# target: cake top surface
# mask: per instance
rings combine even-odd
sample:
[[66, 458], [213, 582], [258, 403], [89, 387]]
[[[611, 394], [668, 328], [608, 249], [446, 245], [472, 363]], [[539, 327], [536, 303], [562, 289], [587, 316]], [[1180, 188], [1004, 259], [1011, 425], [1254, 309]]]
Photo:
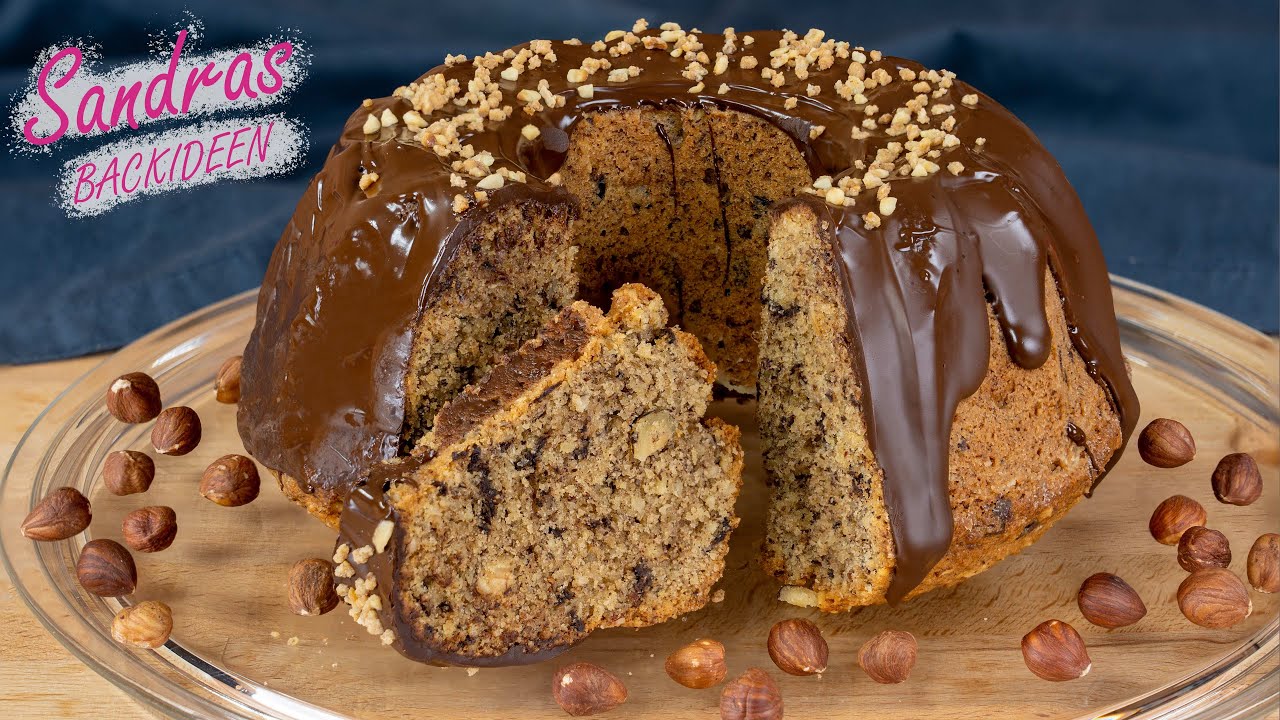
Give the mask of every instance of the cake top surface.
[[1046, 267], [1052, 270], [1064, 300], [1074, 345], [1113, 398], [1127, 439], [1139, 413], [1120, 349], [1105, 264], [1088, 218], [1058, 165], [1026, 126], [1000, 105], [948, 72], [827, 38], [820, 30], [704, 33], [668, 23], [655, 28], [642, 21], [595, 42], [539, 40], [473, 58], [455, 56], [389, 97], [363, 101], [304, 197], [273, 256], [259, 301], [258, 323], [245, 354], [246, 399], [240, 407], [241, 433], [254, 456], [308, 485], [350, 487], [360, 470], [396, 454], [404, 415], [404, 379], [417, 315], [465, 235], [494, 207], [525, 197], [564, 203], [559, 173], [574, 125], [592, 112], [649, 106], [731, 109], [763, 118], [790, 136], [810, 167], [813, 183], [797, 190], [809, 197], [834, 242], [852, 335], [860, 339], [859, 371], [867, 388], [869, 425], [884, 475], [899, 564], [889, 598], [902, 598], [947, 549], [952, 531], [946, 477], [947, 435], [956, 404], [975, 389], [987, 371], [986, 295], [1012, 357], [1027, 368], [1043, 364], [1049, 347], [1042, 293]]

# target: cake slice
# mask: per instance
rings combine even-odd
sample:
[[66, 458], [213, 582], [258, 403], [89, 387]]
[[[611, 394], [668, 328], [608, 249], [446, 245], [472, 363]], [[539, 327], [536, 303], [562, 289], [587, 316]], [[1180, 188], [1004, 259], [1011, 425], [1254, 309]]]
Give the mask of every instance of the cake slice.
[[739, 522], [733, 509], [741, 482], [742, 456], [737, 428], [704, 417], [717, 371], [692, 335], [666, 326], [667, 316], [659, 295], [634, 283], [616, 290], [608, 316], [583, 301], [566, 308], [536, 336], [443, 408], [411, 456], [377, 466], [352, 496], [342, 514], [339, 577], [354, 577], [341, 588], [359, 622], [412, 658], [444, 664], [481, 665], [517, 664], [550, 657], [599, 628], [652, 625], [705, 606], [722, 571], [730, 533]]

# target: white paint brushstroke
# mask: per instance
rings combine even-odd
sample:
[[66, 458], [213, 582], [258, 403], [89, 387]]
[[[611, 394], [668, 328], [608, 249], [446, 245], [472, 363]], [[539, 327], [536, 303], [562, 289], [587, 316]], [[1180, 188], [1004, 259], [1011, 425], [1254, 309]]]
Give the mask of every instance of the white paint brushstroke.
[[[103, 213], [122, 203], [142, 197], [228, 180], [239, 181], [289, 173], [301, 165], [308, 143], [308, 130], [301, 123], [279, 114], [248, 118], [220, 119], [126, 139], [106, 145], [81, 155], [65, 163], [59, 181], [60, 204], [70, 217], [88, 217]], [[213, 138], [221, 133], [233, 134], [243, 128], [251, 128], [246, 134], [251, 138], [255, 127], [270, 128], [270, 135], [261, 154], [256, 146], [237, 151], [237, 159], [249, 152], [249, 160], [232, 168], [225, 167], [228, 154], [222, 154], [224, 166], [194, 173], [190, 178], [182, 179], [181, 164], [171, 168], [173, 153], [183, 153], [182, 161], [190, 168], [192, 156], [184, 150], [194, 142], [202, 144], [200, 167], [210, 167], [207, 157]], [[121, 173], [136, 154], [141, 156], [140, 169], [133, 171], [132, 182], [138, 182], [135, 190], [125, 191], [125, 181], [117, 182], [115, 190], [109, 184], [89, 199], [76, 203], [78, 186], [82, 197], [86, 194], [81, 182], [81, 170], [88, 162], [97, 167], [93, 177], [100, 181], [114, 158]], [[153, 168], [150, 158], [166, 149], [170, 151]]]

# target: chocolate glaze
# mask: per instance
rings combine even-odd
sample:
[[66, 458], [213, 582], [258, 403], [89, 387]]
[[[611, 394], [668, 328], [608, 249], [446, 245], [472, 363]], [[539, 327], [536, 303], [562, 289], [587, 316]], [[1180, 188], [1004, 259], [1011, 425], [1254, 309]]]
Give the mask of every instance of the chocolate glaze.
[[549, 375], [558, 363], [579, 357], [592, 336], [591, 318], [582, 313], [595, 311], [572, 306], [563, 310], [537, 338], [524, 344], [518, 351], [493, 369], [479, 384], [469, 387], [439, 412], [432, 435], [411, 455], [401, 460], [373, 465], [348, 496], [342, 510], [338, 543], [357, 548], [372, 544], [374, 530], [383, 519], [397, 522], [386, 551], [373, 556], [363, 566], [354, 564], [361, 575], [372, 573], [385, 600], [380, 615], [384, 627], [394, 629], [396, 649], [410, 659], [440, 665], [498, 666], [526, 664], [549, 659], [569, 649], [573, 644], [539, 647], [514, 646], [500, 656], [474, 657], [443, 651], [417, 632], [412, 621], [419, 608], [402, 606], [398, 569], [404, 549], [404, 532], [391, 501], [384, 494], [396, 483], [415, 483], [415, 473], [441, 451], [454, 445], [470, 430]]
[[[544, 181], [563, 164], [574, 124], [591, 112], [647, 106], [735, 110], [763, 118], [792, 137], [814, 175], [856, 175], [854, 161], [869, 162], [893, 138], [876, 128], [867, 139], [851, 139], [865, 116], [862, 106], [840, 99], [831, 86], [846, 75], [847, 59], [802, 81], [788, 68], [786, 83], [776, 88], [755, 69], [741, 70], [738, 59], [751, 54], [763, 69], [782, 36], [776, 32], [753, 32], [756, 43], [735, 52], [727, 72], [706, 76], [703, 90], [691, 93], [684, 59], [644, 49], [611, 60], [615, 67], [639, 66], [641, 75], [615, 86], [596, 73], [594, 97], [583, 99], [564, 76], [588, 57], [610, 57], [583, 45], [553, 44], [558, 60], [498, 83], [516, 115], [478, 131], [461, 129], [461, 141], [529, 174], [528, 184], [498, 191], [487, 207], [453, 214], [449, 163], [417, 144], [402, 125], [367, 137], [361, 127], [367, 115], [389, 107], [399, 116], [411, 107], [403, 97], [384, 98], [356, 111], [278, 244], [260, 294], [257, 323], [244, 357], [240, 428], [247, 448], [263, 463], [297, 478], [306, 487], [341, 499], [362, 469], [396, 455], [404, 412], [404, 385], [414, 324], [460, 241], [490, 210], [516, 198], [564, 204], [565, 196]], [[815, 203], [832, 234], [852, 337], [859, 338], [856, 365], [867, 393], [866, 420], [883, 473], [898, 563], [888, 598], [894, 603], [915, 586], [946, 551], [952, 528], [947, 489], [947, 440], [956, 404], [977, 387], [986, 371], [985, 303], [988, 292], [1010, 354], [1024, 368], [1043, 364], [1049, 347], [1042, 292], [1046, 264], [1058, 281], [1073, 345], [1114, 402], [1126, 442], [1140, 413], [1121, 352], [1105, 265], [1089, 220], [1059, 167], [1026, 126], [991, 99], [958, 81], [940, 101], [953, 104], [960, 146], [946, 150], [935, 162], [961, 161], [965, 171], [891, 181], [899, 209], [878, 228], [868, 228], [860, 217], [875, 206], [871, 192], [861, 194], [853, 208]], [[867, 91], [868, 102], [890, 113], [914, 95], [910, 82], [897, 79], [899, 69], [924, 70], [916, 62], [886, 57], [867, 63], [867, 72], [884, 67], [896, 80]], [[525, 115], [514, 95], [544, 79], [566, 105]], [[470, 62], [432, 70], [467, 85], [475, 71]], [[381, 176], [371, 196], [356, 187], [364, 170]], [[698, 35], [712, 59], [725, 43], [721, 35]], [[543, 130], [533, 142], [520, 134], [526, 122]], [[464, 111], [451, 103], [428, 121]], [[962, 95], [978, 94], [977, 107], [961, 104]], [[806, 93], [808, 83], [823, 88], [816, 98]]]

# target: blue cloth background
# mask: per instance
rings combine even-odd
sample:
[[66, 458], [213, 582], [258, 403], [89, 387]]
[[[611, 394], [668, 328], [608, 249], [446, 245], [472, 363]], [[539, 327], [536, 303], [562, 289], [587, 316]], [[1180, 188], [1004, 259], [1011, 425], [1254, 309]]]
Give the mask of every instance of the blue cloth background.
[[[486, 0], [482, 2], [364, 2], [345, 6], [311, 1], [188, 0], [185, 7], [206, 23], [205, 48], [251, 42], [285, 27], [296, 29], [314, 53], [309, 77], [284, 110], [312, 128], [308, 168], [291, 177], [216, 186], [134, 201], [98, 218], [69, 221], [53, 203], [54, 180], [62, 161], [89, 147], [70, 145], [57, 157], [26, 158], [0, 152], [0, 363], [33, 362], [103, 350], [126, 343], [158, 325], [258, 283], [276, 239], [311, 173], [318, 167], [347, 114], [364, 97], [382, 95], [440, 62], [446, 52], [477, 53], [536, 37], [599, 37], [642, 16], [706, 30], [822, 27], [830, 35], [953, 70], [1018, 113], [1057, 156], [1093, 218], [1112, 271], [1173, 291], [1272, 333], [1277, 330], [1277, 189], [1277, 9], [1275, 1], [1206, 3], [1201, 0], [1070, 0], [1063, 2], [917, 0], [911, 3], [730, 0], [710, 3], [585, 0]], [[22, 86], [38, 50], [70, 37], [90, 37], [101, 44], [108, 62], [145, 54], [147, 35], [184, 20], [172, 3], [134, 0], [39, 2], [10, 0], [0, 4], [0, 95], [8, 99]]]

